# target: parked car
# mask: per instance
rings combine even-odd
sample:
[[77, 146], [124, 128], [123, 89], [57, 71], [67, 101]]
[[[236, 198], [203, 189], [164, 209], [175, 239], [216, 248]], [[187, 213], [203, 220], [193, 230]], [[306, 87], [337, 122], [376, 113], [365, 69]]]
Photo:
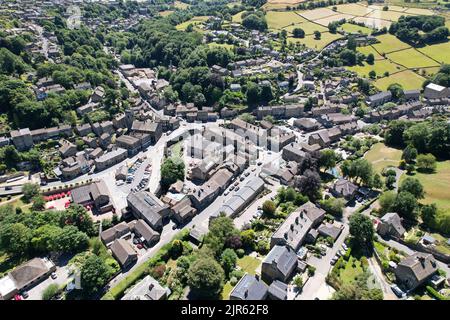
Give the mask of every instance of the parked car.
[[348, 250], [348, 248], [346, 244], [344, 242], [342, 245], [342, 249], [346, 251]]
[[335, 265], [338, 260], [338, 257], [336, 256], [332, 258], [330, 262], [331, 265]]
[[57, 274], [54, 272], [51, 273], [51, 278], [54, 279], [58, 278], [57, 277]]
[[404, 298], [406, 295], [406, 293], [400, 289], [397, 285], [393, 284], [392, 286], [391, 284], [391, 289], [395, 295], [399, 298]]
[[25, 299], [26, 299], [30, 296], [29, 295], [27, 291], [23, 291], [21, 294], [21, 296]]

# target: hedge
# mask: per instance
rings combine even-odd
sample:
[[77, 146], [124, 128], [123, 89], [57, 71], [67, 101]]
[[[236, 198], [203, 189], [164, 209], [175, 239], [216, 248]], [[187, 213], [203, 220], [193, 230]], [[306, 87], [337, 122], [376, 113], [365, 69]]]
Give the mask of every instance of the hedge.
[[426, 288], [429, 294], [433, 297], [438, 300], [450, 300], [450, 298], [444, 296], [434, 289], [434, 288], [430, 286], [426, 286]]
[[170, 242], [162, 246], [154, 256], [136, 268], [136, 269], [123, 279], [116, 285], [108, 291], [105, 294], [102, 298], [102, 300], [117, 300], [123, 296], [126, 290], [145, 277], [147, 274], [148, 269], [154, 266], [158, 263], [162, 261], [166, 262], [170, 259], [169, 250], [171, 249], [171, 245], [174, 240], [185, 240], [189, 233], [190, 229], [184, 229], [174, 236]]

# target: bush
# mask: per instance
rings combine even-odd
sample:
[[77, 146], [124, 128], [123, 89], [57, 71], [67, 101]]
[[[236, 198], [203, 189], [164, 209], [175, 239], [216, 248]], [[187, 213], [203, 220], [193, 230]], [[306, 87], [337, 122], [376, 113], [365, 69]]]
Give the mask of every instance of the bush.
[[54, 298], [59, 292], [60, 291], [58, 285], [56, 284], [51, 284], [43, 291], [42, 296], [42, 300], [50, 300]]
[[438, 292], [432, 287], [430, 286], [426, 286], [426, 288], [429, 294], [433, 297], [438, 300], [450, 300], [450, 298], [448, 298], [442, 295]]
[[238, 280], [236, 277], [232, 277], [230, 280], [230, 284], [233, 286], [235, 286], [237, 284]]
[[312, 277], [313, 276], [314, 276], [316, 269], [314, 266], [309, 265], [309, 266], [307, 267], [308, 275]]
[[242, 258], [245, 254], [245, 250], [243, 249], [238, 249], [237, 248], [236, 253], [239, 258]]
[[245, 272], [242, 270], [238, 270], [237, 269], [233, 270], [230, 274], [231, 279], [232, 278], [236, 278], [238, 281], [244, 276]]

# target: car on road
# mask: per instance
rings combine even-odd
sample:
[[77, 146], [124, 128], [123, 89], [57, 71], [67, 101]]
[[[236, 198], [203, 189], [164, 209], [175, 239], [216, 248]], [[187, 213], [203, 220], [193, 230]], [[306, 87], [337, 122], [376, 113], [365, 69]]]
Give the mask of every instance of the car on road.
[[406, 293], [400, 289], [397, 285], [393, 284], [392, 286], [391, 284], [391, 289], [393, 292], [398, 298], [402, 298], [406, 297]]
[[54, 272], [51, 273], [51, 278], [54, 279], [58, 278], [57, 277], [57, 274]]

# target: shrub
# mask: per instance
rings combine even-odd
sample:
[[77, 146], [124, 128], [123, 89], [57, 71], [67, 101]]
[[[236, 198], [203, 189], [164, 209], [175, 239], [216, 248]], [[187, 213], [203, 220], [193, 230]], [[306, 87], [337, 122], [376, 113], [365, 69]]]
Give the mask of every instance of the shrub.
[[54, 298], [59, 292], [60, 291], [58, 285], [56, 284], [51, 284], [43, 291], [42, 296], [42, 300], [50, 300]]
[[237, 248], [236, 253], [239, 258], [242, 258], [245, 254], [245, 250], [243, 249], [238, 249]]

